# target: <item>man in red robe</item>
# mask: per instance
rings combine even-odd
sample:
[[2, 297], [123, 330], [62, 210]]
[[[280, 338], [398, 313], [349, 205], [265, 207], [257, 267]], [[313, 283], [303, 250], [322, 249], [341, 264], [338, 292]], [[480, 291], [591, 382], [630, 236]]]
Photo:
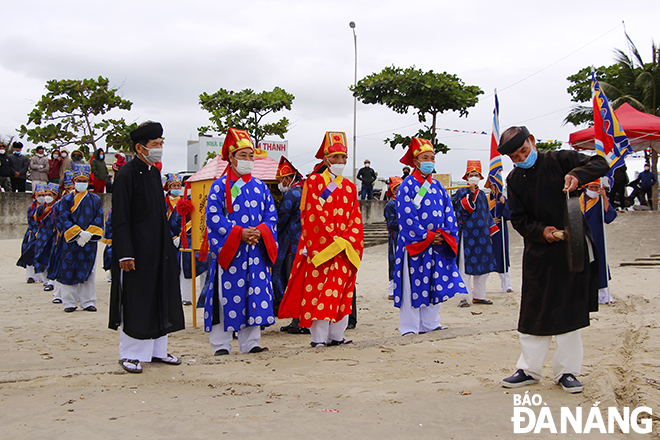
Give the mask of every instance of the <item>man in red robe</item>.
[[352, 303], [356, 278], [364, 247], [362, 219], [355, 184], [341, 176], [347, 160], [346, 134], [342, 132], [326, 132], [323, 142], [315, 158], [324, 160], [315, 169], [305, 183], [300, 204], [302, 232], [291, 276], [279, 310], [279, 318], [299, 318], [301, 327], [310, 327], [313, 347], [351, 343], [343, 337], [353, 307]]

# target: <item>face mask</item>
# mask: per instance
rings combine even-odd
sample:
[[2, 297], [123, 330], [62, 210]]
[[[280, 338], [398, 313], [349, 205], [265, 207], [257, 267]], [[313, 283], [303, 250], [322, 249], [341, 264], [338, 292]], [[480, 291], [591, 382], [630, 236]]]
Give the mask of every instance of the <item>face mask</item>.
[[532, 150], [528, 156], [524, 161], [520, 162], [513, 162], [514, 167], [519, 167], [524, 169], [528, 169], [532, 167], [535, 163], [537, 159], [537, 152], [534, 148]]
[[14, 154], [19, 155], [22, 153], [19, 151], [14, 151]]
[[370, 167], [370, 164], [366, 163], [368, 164], [365, 164], [365, 167], [368, 168]]
[[646, 167], [643, 169], [648, 172], [649, 170], [650, 172], [650, 168]]
[[170, 192], [171, 195], [175, 197], [177, 197], [181, 196], [182, 192], [182, 189], [171, 189]]
[[37, 157], [41, 158], [42, 156], [43, 158], [43, 154], [41, 153], [37, 153]]
[[153, 164], [161, 161], [163, 150], [162, 148], [150, 148], [152, 149], [147, 149], [149, 154], [145, 156], [145, 158], [149, 163]]
[[281, 193], [284, 193], [288, 191], [289, 190], [289, 186], [286, 186], [281, 182], [278, 183], [278, 188]]
[[478, 185], [480, 178], [475, 176], [468, 178], [468, 183], [471, 185]]
[[595, 198], [599, 196], [599, 193], [597, 191], [593, 191], [588, 189], [586, 191], [586, 195], [590, 198]]
[[59, 158], [59, 155], [58, 154], [54, 154], [53, 157], [53, 159], [55, 159]]
[[67, 153], [62, 153], [62, 158], [66, 158], [68, 156]]
[[103, 160], [104, 159], [104, 155], [102, 154], [100, 154], [99, 157], [100, 160]]
[[254, 166], [254, 162], [253, 161], [245, 160], [238, 160], [237, 158], [237, 164], [235, 168], [236, 170], [240, 175], [244, 175], [249, 174], [252, 172]]
[[435, 166], [434, 162], [426, 161], [428, 162], [420, 162], [420, 164], [419, 169], [421, 173], [427, 175], [432, 173], [435, 168]]
[[0, 154], [5, 154], [5, 151], [7, 150], [3, 149], [0, 149]]
[[73, 157], [72, 155], [72, 159], [75, 161], [79, 161], [82, 160], [82, 156], [75, 155]]
[[51, 196], [45, 196], [45, 202], [48, 204], [52, 203], [54, 200], [55, 199]]
[[346, 164], [340, 163], [336, 164], [331, 164], [329, 168], [330, 173], [331, 173], [335, 176], [341, 176], [343, 172]]
[[75, 182], [75, 190], [80, 193], [86, 191], [88, 187], [88, 183], [86, 182]]
[[45, 197], [43, 196], [40, 196], [36, 197], [36, 199], [39, 204], [43, 204], [45, 201]]

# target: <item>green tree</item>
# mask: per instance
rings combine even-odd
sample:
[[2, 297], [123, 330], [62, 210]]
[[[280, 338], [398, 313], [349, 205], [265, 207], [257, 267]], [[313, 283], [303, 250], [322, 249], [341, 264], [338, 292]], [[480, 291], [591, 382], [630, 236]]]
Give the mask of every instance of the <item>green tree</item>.
[[[484, 93], [478, 86], [468, 86], [457, 76], [446, 72], [438, 73], [431, 71], [425, 72], [414, 67], [404, 69], [393, 66], [384, 68], [381, 72], [369, 75], [362, 79], [354, 86], [349, 87], [355, 97], [365, 104], [382, 104], [400, 114], [407, 114], [412, 107], [417, 115], [420, 123], [427, 123], [427, 118], [431, 117], [431, 123], [418, 131], [415, 137], [422, 137], [431, 140], [437, 152], [446, 153], [450, 148], [436, 140], [436, 125], [437, 115], [449, 111], [457, 111], [462, 116], [468, 116], [468, 108], [475, 106], [478, 101], [478, 96]], [[395, 133], [392, 138], [384, 140], [394, 149], [398, 144], [405, 148], [410, 142], [411, 136], [405, 136]]]
[[250, 134], [257, 145], [268, 135], [277, 135], [282, 139], [289, 128], [289, 121], [285, 116], [276, 122], [268, 123], [263, 123], [263, 119], [268, 115], [285, 109], [290, 111], [295, 96], [276, 86], [272, 91], [265, 91], [257, 93], [250, 89], [245, 89], [238, 92], [221, 89], [210, 95], [205, 92], [199, 96], [199, 101], [202, 108], [212, 114], [209, 118], [213, 125], [198, 127], [199, 135], [204, 135], [211, 131], [215, 131], [221, 134], [226, 134], [229, 128], [235, 128], [245, 130]]
[[105, 140], [107, 147], [111, 148], [117, 151], [123, 151], [132, 152], [132, 141], [130, 137], [130, 132], [138, 128], [138, 124], [135, 122], [128, 124], [122, 119], [118, 120], [109, 120], [110, 123], [114, 125], [114, 129], [108, 133]]
[[27, 136], [29, 141], [36, 143], [47, 143], [56, 149], [72, 144], [82, 151], [89, 157], [90, 149], [97, 150], [97, 142], [109, 135], [113, 136], [126, 125], [124, 119], [104, 119], [98, 118], [115, 108], [126, 110], [131, 110], [132, 102], [121, 98], [117, 93], [118, 89], [110, 87], [108, 79], [100, 76], [96, 79], [70, 80], [51, 80], [46, 83], [47, 92], [28, 115], [28, 123], [20, 127], [19, 132], [21, 137]]
[[[604, 92], [610, 101], [614, 109], [626, 102], [638, 110], [660, 117], [660, 45], [651, 44], [652, 56], [651, 62], [645, 63], [639, 51], [627, 35], [631, 56], [621, 49], [615, 49], [615, 65], [596, 68], [596, 76]], [[576, 74], [567, 78], [573, 84], [567, 88], [573, 102], [582, 103], [591, 101], [591, 68], [583, 68]], [[577, 104], [564, 121], [576, 125], [586, 122], [593, 124], [593, 106]], [[645, 152], [647, 160], [651, 162], [651, 170], [657, 174], [658, 151], [652, 150], [649, 159], [649, 151]], [[656, 206], [658, 198], [658, 183], [653, 188], [653, 199]]]
[[539, 151], [547, 152], [552, 151], [554, 151], [561, 147], [564, 144], [560, 141], [552, 140], [550, 141], [540, 141], [536, 143], [536, 146]]

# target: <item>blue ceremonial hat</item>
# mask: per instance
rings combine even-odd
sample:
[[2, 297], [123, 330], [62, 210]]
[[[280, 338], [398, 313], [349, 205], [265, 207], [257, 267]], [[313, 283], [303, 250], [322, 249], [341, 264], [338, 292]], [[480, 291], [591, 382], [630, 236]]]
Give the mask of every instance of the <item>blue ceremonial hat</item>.
[[34, 182], [33, 194], [34, 192], [35, 194], [47, 190], [47, 186], [46, 183], [40, 182]]
[[56, 194], [59, 194], [59, 186], [58, 184], [53, 182], [48, 182], [45, 189], [51, 191]]
[[85, 177], [89, 179], [90, 177], [91, 172], [91, 168], [89, 164], [85, 163], [74, 163], [74, 167], [73, 171], [72, 180], [73, 180], [79, 177]]
[[69, 170], [66, 170], [64, 174], [63, 183], [63, 187], [66, 189], [70, 189], [74, 187], [73, 180], [73, 172]]
[[174, 183], [182, 183], [182, 181], [181, 177], [177, 174], [172, 173], [167, 175], [167, 178], [165, 182], [164, 187], [165, 190], [169, 190], [170, 185]]

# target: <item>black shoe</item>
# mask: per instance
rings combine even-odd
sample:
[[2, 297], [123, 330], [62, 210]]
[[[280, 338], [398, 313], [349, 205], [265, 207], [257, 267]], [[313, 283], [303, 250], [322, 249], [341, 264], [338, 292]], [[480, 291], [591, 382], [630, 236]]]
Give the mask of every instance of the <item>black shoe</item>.
[[558, 384], [561, 385], [563, 390], [569, 393], [581, 393], [583, 389], [582, 384], [576, 379], [574, 375], [569, 373], [570, 374], [563, 374], [561, 378], [559, 379]]
[[350, 323], [347, 325], [347, 329], [355, 329], [356, 327], [356, 323]]
[[336, 346], [350, 344], [354, 342], [351, 340], [343, 339], [340, 341], [334, 340], [329, 343], [328, 346]]
[[64, 312], [70, 313], [75, 311], [76, 309], [76, 307], [66, 307], [68, 308], [64, 308]]
[[226, 349], [217, 349], [219, 350], [215, 351], [214, 355], [217, 356], [225, 355], [229, 355], [229, 351]]
[[192, 305], [192, 302], [190, 301], [182, 301], [182, 303], [184, 306], [188, 306]]
[[312, 342], [310, 343], [311, 347], [315, 348], [320, 347], [325, 347], [328, 345], [324, 342]]
[[268, 351], [268, 349], [269, 348], [265, 347], [256, 346], [251, 349], [250, 349], [248, 353], [260, 353], [266, 351]]
[[505, 378], [502, 382], [502, 386], [506, 388], [515, 388], [538, 383], [539, 381], [535, 379], [531, 376], [526, 374], [523, 369], [519, 369], [512, 376]]
[[32, 284], [36, 282], [35, 281], [33, 278], [28, 278], [27, 281], [28, 284]]
[[44, 285], [44, 286], [43, 290], [46, 291], [52, 291], [54, 290], [54, 286], [49, 284], [48, 285]]
[[53, 304], [61, 304], [62, 302], [63, 301], [59, 298], [54, 298], [52, 301]]
[[84, 308], [83, 310], [91, 312], [96, 312], [97, 310], [97, 309], [94, 305], [90, 305], [90, 306]]

